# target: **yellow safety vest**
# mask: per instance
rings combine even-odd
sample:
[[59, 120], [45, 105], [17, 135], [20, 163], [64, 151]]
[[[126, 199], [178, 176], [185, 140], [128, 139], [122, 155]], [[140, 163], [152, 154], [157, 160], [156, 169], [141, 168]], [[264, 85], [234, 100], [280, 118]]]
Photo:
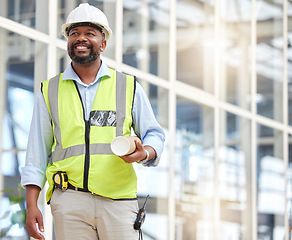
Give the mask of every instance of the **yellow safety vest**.
[[46, 174], [49, 185], [46, 197], [48, 203], [50, 199], [54, 188], [52, 177], [58, 171], [65, 171], [68, 176], [69, 183], [76, 187], [84, 189], [96, 194], [114, 199], [136, 198], [137, 188], [137, 178], [134, 170], [132, 164], [125, 163], [122, 159], [112, 153], [110, 146], [111, 141], [117, 136], [128, 136], [131, 134], [132, 118], [132, 110], [135, 88], [135, 80], [133, 76], [123, 74], [114, 70], [110, 69], [111, 77], [105, 75], [101, 80], [93, 104], [90, 114], [90, 118], [86, 122], [82, 101], [76, 83], [72, 80], [62, 80], [63, 73], [42, 83], [42, 92], [49, 112], [52, 120], [54, 135], [54, 141], [52, 147], [52, 153], [49, 159]]

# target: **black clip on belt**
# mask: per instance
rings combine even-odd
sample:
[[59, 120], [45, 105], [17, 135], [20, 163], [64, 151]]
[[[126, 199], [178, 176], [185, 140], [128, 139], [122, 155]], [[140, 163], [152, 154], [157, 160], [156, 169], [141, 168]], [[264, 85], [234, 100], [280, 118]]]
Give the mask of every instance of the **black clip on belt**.
[[89, 192], [89, 191], [82, 188], [75, 187], [71, 184], [68, 182], [68, 189], [74, 190], [77, 191], [85, 192]]

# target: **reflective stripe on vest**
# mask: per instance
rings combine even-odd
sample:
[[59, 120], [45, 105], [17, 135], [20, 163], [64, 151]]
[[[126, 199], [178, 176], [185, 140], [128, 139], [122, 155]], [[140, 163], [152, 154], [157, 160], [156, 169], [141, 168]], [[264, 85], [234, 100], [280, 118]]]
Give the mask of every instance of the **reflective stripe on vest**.
[[[116, 127], [116, 136], [123, 136], [123, 125], [126, 113], [125, 114], [126, 94], [126, 75], [116, 71], [117, 76], [116, 87], [116, 117], [118, 125]], [[58, 96], [59, 80], [61, 80], [62, 74], [60, 74], [52, 78], [49, 82], [48, 90], [48, 94], [51, 116], [54, 121], [55, 126], [54, 130], [54, 134], [57, 142], [62, 143], [61, 137], [59, 117], [58, 100]], [[85, 154], [85, 144], [72, 146], [64, 149], [62, 148], [61, 144], [57, 144], [49, 159], [49, 163], [51, 164], [56, 161], [62, 160], [64, 159], [82, 154]], [[90, 144], [90, 154], [113, 154], [110, 147], [110, 143], [107, 144], [103, 143], [98, 143], [94, 144]]]

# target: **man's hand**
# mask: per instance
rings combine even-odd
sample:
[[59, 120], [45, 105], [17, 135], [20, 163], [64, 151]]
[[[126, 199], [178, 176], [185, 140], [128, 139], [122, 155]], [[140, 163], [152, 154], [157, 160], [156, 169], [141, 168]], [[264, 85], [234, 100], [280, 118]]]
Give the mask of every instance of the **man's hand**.
[[37, 228], [36, 223], [38, 223], [38, 227], [41, 232], [44, 232], [43, 221], [43, 217], [39, 209], [36, 207], [37, 208], [27, 210], [26, 224], [28, 232], [30, 236], [36, 239], [45, 239], [43, 235], [39, 233]]
[[[30, 236], [36, 239], [44, 240], [45, 239], [43, 235], [38, 231], [43, 232], [44, 232], [43, 218], [42, 214], [37, 206], [37, 200], [41, 189], [37, 186], [33, 185], [28, 185], [26, 186], [27, 192], [27, 209], [26, 224], [28, 232]], [[37, 226], [36, 224], [38, 224], [38, 228]]]
[[128, 155], [120, 156], [126, 163], [131, 163], [140, 161], [145, 159], [147, 155], [145, 151], [145, 148], [149, 153], [149, 159], [151, 159], [155, 157], [156, 156], [156, 152], [155, 151], [152, 147], [148, 146], [143, 147], [141, 140], [139, 139], [135, 139], [136, 148], [134, 152]]

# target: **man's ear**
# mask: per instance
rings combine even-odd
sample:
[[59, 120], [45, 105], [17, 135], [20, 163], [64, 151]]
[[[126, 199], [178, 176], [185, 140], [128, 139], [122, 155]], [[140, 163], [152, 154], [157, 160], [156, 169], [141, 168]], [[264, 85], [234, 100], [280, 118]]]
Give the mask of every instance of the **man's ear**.
[[100, 49], [101, 52], [105, 52], [103, 51], [105, 50], [107, 43], [105, 39], [103, 40], [102, 41]]

